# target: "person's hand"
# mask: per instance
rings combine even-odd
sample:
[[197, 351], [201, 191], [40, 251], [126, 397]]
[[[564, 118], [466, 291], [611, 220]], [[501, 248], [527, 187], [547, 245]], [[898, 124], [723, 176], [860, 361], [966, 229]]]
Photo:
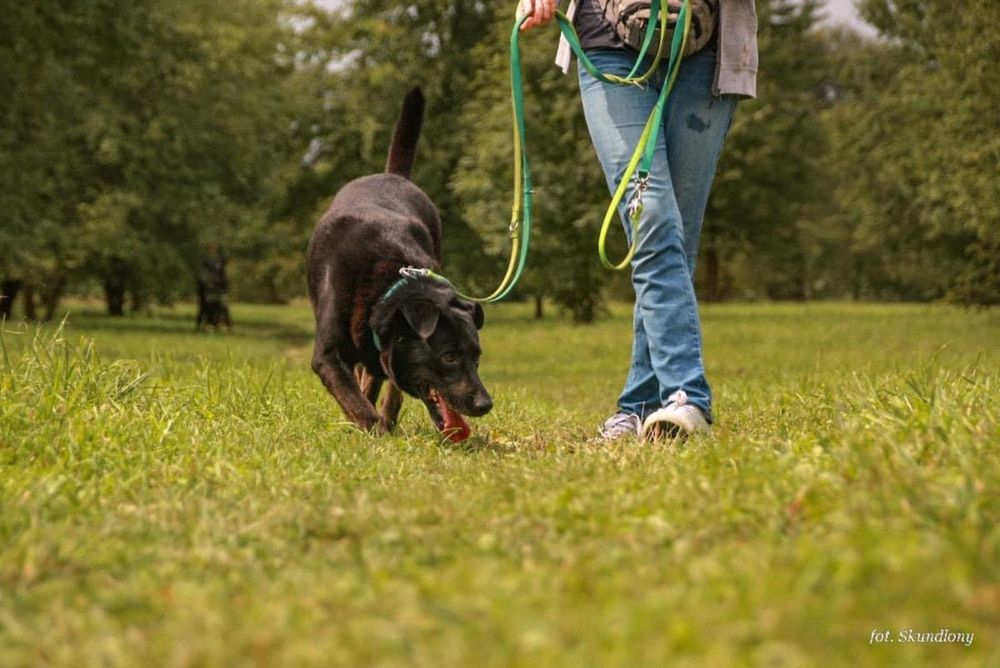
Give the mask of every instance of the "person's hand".
[[524, 31], [550, 23], [554, 19], [557, 4], [557, 0], [519, 0], [517, 15], [518, 17], [529, 16], [521, 26], [521, 30]]

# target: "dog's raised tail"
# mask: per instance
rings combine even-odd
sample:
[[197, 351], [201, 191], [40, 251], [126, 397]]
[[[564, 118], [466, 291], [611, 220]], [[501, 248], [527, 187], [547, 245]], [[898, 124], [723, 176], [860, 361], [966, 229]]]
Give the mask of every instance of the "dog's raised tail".
[[416, 87], [407, 94], [404, 100], [402, 111], [396, 125], [388, 156], [386, 168], [387, 173], [395, 174], [409, 178], [413, 166], [424, 113], [425, 102], [420, 88]]

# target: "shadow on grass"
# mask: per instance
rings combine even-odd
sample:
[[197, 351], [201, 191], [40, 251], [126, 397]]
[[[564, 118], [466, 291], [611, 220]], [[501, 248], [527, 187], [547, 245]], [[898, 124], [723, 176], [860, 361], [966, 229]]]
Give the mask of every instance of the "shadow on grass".
[[478, 455], [485, 454], [508, 455], [514, 452], [515, 448], [511, 444], [498, 441], [483, 435], [474, 435], [460, 442], [454, 442], [447, 438], [440, 438], [438, 445], [442, 450], [464, 455]]
[[69, 310], [43, 327], [55, 327], [65, 316], [68, 326], [86, 333], [111, 333], [126, 334], [130, 333], [163, 336], [202, 336], [208, 338], [220, 337], [236, 340], [268, 340], [291, 346], [300, 346], [310, 343], [314, 337], [311, 329], [291, 322], [257, 317], [236, 317], [231, 330], [214, 330], [203, 327], [199, 332], [195, 327], [194, 313], [174, 312], [156, 312], [152, 314], [131, 314], [120, 317], [112, 317], [100, 311], [85, 308]]
[[462, 442], [454, 443], [439, 433], [437, 445], [443, 451], [469, 456], [487, 454], [497, 456], [527, 455], [547, 453], [555, 449], [563, 451], [574, 452], [591, 448], [587, 438], [581, 435], [565, 437], [563, 443], [555, 444], [549, 435], [537, 433], [522, 435], [500, 434], [494, 433], [475, 433]]

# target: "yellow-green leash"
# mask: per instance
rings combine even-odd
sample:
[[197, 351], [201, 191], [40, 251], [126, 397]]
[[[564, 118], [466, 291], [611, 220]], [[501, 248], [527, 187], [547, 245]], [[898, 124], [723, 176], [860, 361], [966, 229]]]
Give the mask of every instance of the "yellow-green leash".
[[[647, 121], [638, 144], [613, 196], [604, 218], [598, 240], [598, 253], [603, 266], [613, 270], [621, 270], [628, 267], [636, 251], [638, 240], [638, 227], [643, 209], [643, 200], [662, 122], [663, 111], [677, 76], [690, 31], [691, 21], [690, 0], [684, 0], [681, 6], [671, 44], [666, 78], [657, 102]], [[556, 18], [559, 28], [582, 65], [592, 76], [607, 83], [622, 85], [640, 85], [656, 72], [662, 58], [667, 35], [668, 9], [666, 1], [651, 0], [650, 15], [660, 20], [649, 22], [641, 49], [629, 75], [622, 77], [602, 73], [593, 64], [583, 50], [573, 25], [563, 13], [556, 11]], [[631, 236], [628, 253], [620, 262], [614, 263], [608, 258], [606, 248], [607, 238], [619, 206], [631, 182], [635, 176], [635, 189], [627, 207]], [[511, 39], [512, 102], [515, 132], [515, 154], [524, 153], [519, 141], [523, 136], [523, 94], [521, 87], [518, 37], [523, 19], [516, 22]], [[643, 61], [658, 24], [663, 27], [653, 60], [646, 72], [639, 76], [634, 76]], [[515, 194], [520, 182], [515, 182]], [[518, 128], [522, 129], [520, 138], [517, 133]]]
[[[602, 264], [609, 269], [620, 270], [628, 267], [638, 244], [638, 227], [643, 209], [643, 198], [659, 132], [662, 125], [662, 115], [668, 95], [673, 86], [687, 41], [691, 23], [690, 0], [683, 0], [676, 24], [683, 29], [674, 31], [669, 56], [667, 79], [604, 218], [598, 241], [598, 251]], [[524, 145], [525, 131], [523, 85], [519, 42], [521, 26], [528, 16], [516, 19], [510, 38], [511, 66], [511, 97], [514, 162], [514, 190], [510, 225], [511, 251], [507, 271], [497, 288], [485, 297], [474, 297], [459, 293], [461, 297], [479, 303], [498, 302], [508, 295], [518, 282], [524, 270], [529, 246], [532, 217], [532, 185], [530, 167]], [[591, 75], [604, 82], [620, 85], [641, 85], [655, 74], [661, 61], [666, 41], [668, 12], [667, 0], [651, 0], [650, 17], [657, 16], [659, 21], [650, 21], [635, 64], [629, 74], [623, 77], [601, 73], [593, 64], [584, 52], [572, 23], [562, 12], [556, 11], [557, 24], [576, 56]], [[631, 234], [629, 250], [624, 259], [615, 265], [606, 255], [606, 241], [615, 213], [634, 175], [636, 186], [627, 208]], [[652, 63], [644, 73], [636, 75], [652, 43], [658, 24], [663, 26]], [[421, 274], [447, 282], [446, 278], [430, 270], [420, 270]]]

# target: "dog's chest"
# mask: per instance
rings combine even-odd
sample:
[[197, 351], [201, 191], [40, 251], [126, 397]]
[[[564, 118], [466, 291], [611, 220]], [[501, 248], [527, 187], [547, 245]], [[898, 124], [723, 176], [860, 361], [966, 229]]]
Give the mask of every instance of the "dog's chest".
[[370, 319], [375, 305], [388, 288], [398, 279], [399, 265], [388, 262], [378, 262], [367, 275], [360, 277], [351, 298], [348, 326], [350, 338], [359, 354], [359, 360], [372, 370], [381, 369], [370, 326]]

